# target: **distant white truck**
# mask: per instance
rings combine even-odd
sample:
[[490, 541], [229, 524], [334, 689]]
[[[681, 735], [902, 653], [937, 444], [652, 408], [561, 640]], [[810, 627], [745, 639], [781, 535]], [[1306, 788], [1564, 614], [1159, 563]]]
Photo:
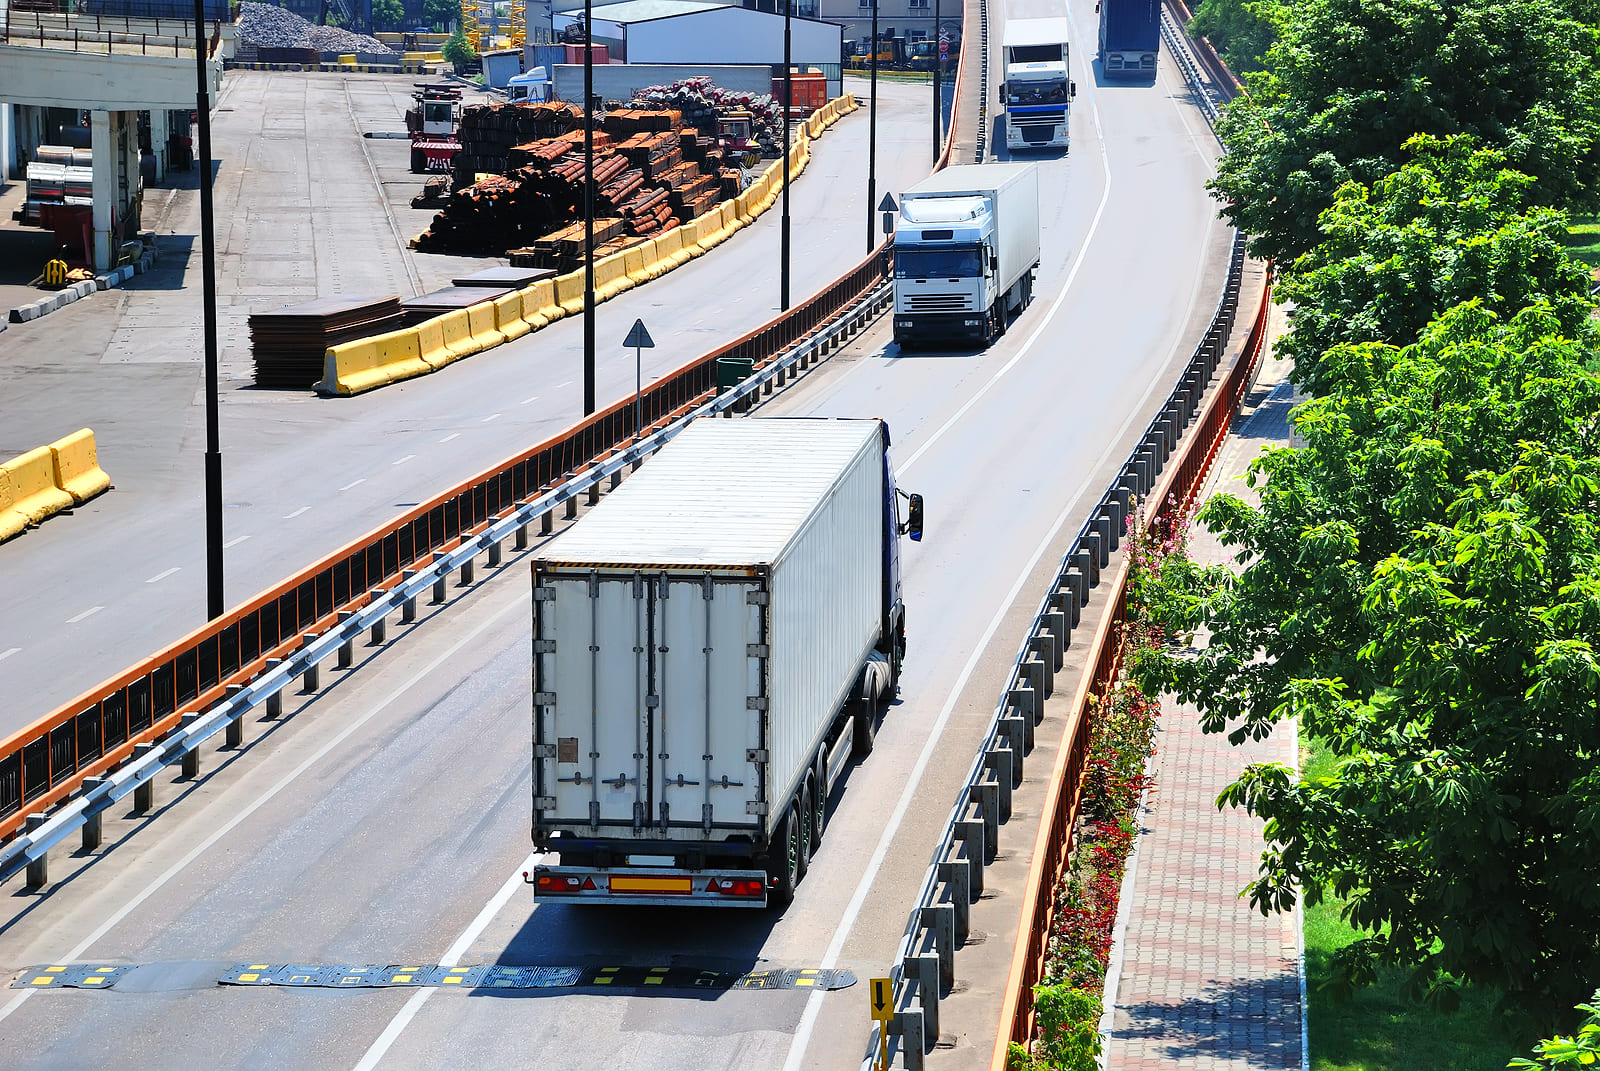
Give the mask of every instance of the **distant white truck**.
[[1068, 19], [1061, 18], [1008, 19], [1004, 25], [1005, 78], [1000, 90], [1006, 113], [1006, 146], [1010, 150], [1070, 148], [1069, 107], [1076, 88], [1069, 75]]
[[560, 859], [528, 875], [537, 902], [762, 907], [791, 900], [822, 835], [831, 790], [851, 760], [871, 750], [878, 715], [894, 694], [906, 646], [899, 539], [921, 539], [922, 498], [896, 491], [886, 425], [877, 419], [699, 419], [535, 558], [533, 567], [533, 841]]
[[1040, 262], [1038, 181], [1036, 165], [1027, 162], [949, 166], [902, 193], [894, 240], [894, 340], [904, 348], [974, 342], [987, 346], [1031, 300], [1033, 275]]

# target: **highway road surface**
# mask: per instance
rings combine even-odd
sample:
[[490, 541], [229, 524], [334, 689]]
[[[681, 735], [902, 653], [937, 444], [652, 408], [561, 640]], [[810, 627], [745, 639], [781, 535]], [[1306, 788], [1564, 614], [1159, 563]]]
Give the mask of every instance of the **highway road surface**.
[[[208, 752], [199, 781], [161, 781], [158, 817], [109, 820], [105, 858], [57, 856], [45, 896], [9, 886], [0, 970], [69, 962], [135, 966], [108, 991], [20, 990], [0, 998], [0, 1038], [14, 1067], [406, 1067], [845, 1068], [861, 1064], [869, 1025], [865, 984], [834, 991], [646, 984], [652, 967], [741, 979], [781, 968], [845, 968], [863, 980], [887, 970], [935, 839], [984, 729], [1022, 631], [1065, 544], [1165, 394], [1214, 304], [1224, 271], [1228, 238], [1203, 191], [1215, 144], [1166, 61], [1156, 86], [1098, 86], [1092, 69], [1093, 3], [1074, 3], [1076, 100], [1072, 156], [1042, 161], [1043, 260], [1032, 307], [985, 353], [901, 354], [888, 340], [887, 320], [761, 407], [761, 414], [879, 415], [891, 423], [901, 486], [927, 495], [928, 535], [906, 553], [909, 652], [900, 697], [885, 717], [873, 756], [849, 773], [819, 851], [792, 907], [778, 913], [534, 906], [519, 874], [529, 867], [529, 598], [526, 554], [481, 573], [474, 589], [371, 648], [318, 695], [293, 697], [280, 723], [251, 721], [243, 751]], [[528, 989], [219, 987], [222, 973], [261, 964], [581, 967], [585, 985]], [[339, 406], [350, 475], [394, 466], [396, 424], [384, 393]], [[330, 452], [298, 447], [286, 428], [259, 463], [296, 489]], [[668, 278], [687, 292], [717, 295], [708, 320], [744, 289], [726, 285], [713, 256]], [[967, 1036], [937, 1055], [951, 1067], [983, 1066], [993, 1037]], [[405, 390], [407, 420], [426, 425], [438, 375]], [[487, 384], [509, 420], [520, 399], [509, 364]], [[325, 499], [319, 515], [394, 497], [393, 483], [382, 496]], [[444, 473], [416, 468], [402, 486], [421, 495]], [[654, 331], [653, 286], [630, 294]], [[634, 971], [615, 989], [593, 982], [609, 966]], [[420, 434], [476, 431], [458, 416]], [[843, 260], [856, 254], [848, 221], [838, 223]], [[772, 276], [752, 257], [746, 275], [770, 290]], [[334, 409], [306, 402], [308, 424]]]
[[[564, 429], [582, 415], [583, 327], [577, 316], [419, 379], [347, 399], [253, 388], [245, 324], [248, 311], [328, 294], [407, 293], [446, 285], [462, 259], [406, 252], [396, 236], [419, 232], [431, 214], [403, 208], [422, 180], [407, 173], [407, 142], [359, 136], [397, 126], [411, 79], [232, 72], [218, 114], [219, 287], [223, 331], [221, 413], [227, 606], [235, 605], [427, 498]], [[106, 293], [0, 335], [0, 456], [11, 456], [87, 425], [96, 431], [101, 461], [116, 489], [0, 547], [0, 737], [8, 735], [202, 624], [206, 608], [203, 485], [204, 431], [198, 249], [187, 259], [170, 251], [152, 285]], [[634, 354], [620, 345], [635, 319], [643, 319], [658, 346], [643, 357], [644, 383], [766, 322], [778, 312], [779, 213], [776, 207], [710, 254], [597, 307], [598, 398], [602, 407], [635, 390]], [[811, 162], [792, 189], [792, 298], [799, 301], [853, 266], [866, 254], [867, 109], [845, 116], [814, 143]], [[931, 168], [931, 104], [926, 86], [885, 83], [880, 86], [878, 182], [900, 190]], [[167, 207], [163, 246], [198, 230], [194, 191], [176, 191]], [[304, 220], [306, 202], [316, 205], [316, 226]], [[467, 257], [466, 272], [488, 262]]]

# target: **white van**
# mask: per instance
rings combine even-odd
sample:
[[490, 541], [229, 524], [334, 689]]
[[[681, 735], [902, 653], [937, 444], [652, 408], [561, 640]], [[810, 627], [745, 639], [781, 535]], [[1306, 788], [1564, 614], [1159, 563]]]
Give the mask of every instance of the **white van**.
[[511, 102], [543, 102], [549, 99], [550, 83], [546, 68], [541, 66], [511, 78], [506, 86], [507, 100]]

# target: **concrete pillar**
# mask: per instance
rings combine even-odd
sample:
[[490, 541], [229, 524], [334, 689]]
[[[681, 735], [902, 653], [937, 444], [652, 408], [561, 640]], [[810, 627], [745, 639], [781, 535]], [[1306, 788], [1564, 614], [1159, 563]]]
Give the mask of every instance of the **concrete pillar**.
[[151, 146], [156, 161], [155, 170], [157, 182], [164, 182], [167, 172], [168, 161], [167, 142], [169, 137], [168, 112], [166, 108], [154, 108], [149, 111], [150, 118]]
[[16, 137], [12, 122], [13, 106], [5, 102], [0, 102], [0, 181], [6, 181], [18, 177], [14, 161], [16, 154]]
[[90, 257], [94, 271], [105, 272], [114, 267], [116, 258], [112, 255], [113, 227], [113, 213], [119, 187], [117, 179], [117, 149], [112, 112], [94, 110], [91, 114], [91, 138], [93, 185], [93, 246]]

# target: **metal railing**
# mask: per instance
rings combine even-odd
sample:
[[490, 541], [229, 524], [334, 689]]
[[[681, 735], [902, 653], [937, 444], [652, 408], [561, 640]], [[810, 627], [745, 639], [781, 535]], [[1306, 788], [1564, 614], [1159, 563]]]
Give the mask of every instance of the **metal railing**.
[[[27, 821], [39, 827], [46, 811], [67, 802], [89, 779], [114, 771], [133, 757], [138, 747], [160, 741], [156, 765], [178, 760], [203, 738], [200, 715], [241, 685], [246, 704], [276, 690], [291, 673], [273, 660], [320, 659], [351, 629], [349, 614], [411, 598], [425, 577], [454, 568], [462, 548], [499, 540], [513, 517], [534, 516], [548, 530], [552, 509], [563, 504], [574, 514], [579, 489], [598, 496], [598, 482], [638, 456], [639, 436], [678, 420], [714, 395], [719, 357], [752, 358], [756, 371], [735, 397], [782, 382], [840, 337], [864, 326], [884, 303], [892, 248], [888, 243], [790, 312], [682, 366], [642, 392], [638, 405], [641, 426], [635, 426], [635, 399], [628, 397], [561, 433], [397, 517], [91, 690], [0, 743], [0, 839], [13, 839], [0, 856], [15, 863], [19, 853], [38, 855], [39, 837], [16, 836]], [[724, 397], [711, 404], [717, 412], [736, 403]], [[93, 787], [97, 807], [111, 789]]]

